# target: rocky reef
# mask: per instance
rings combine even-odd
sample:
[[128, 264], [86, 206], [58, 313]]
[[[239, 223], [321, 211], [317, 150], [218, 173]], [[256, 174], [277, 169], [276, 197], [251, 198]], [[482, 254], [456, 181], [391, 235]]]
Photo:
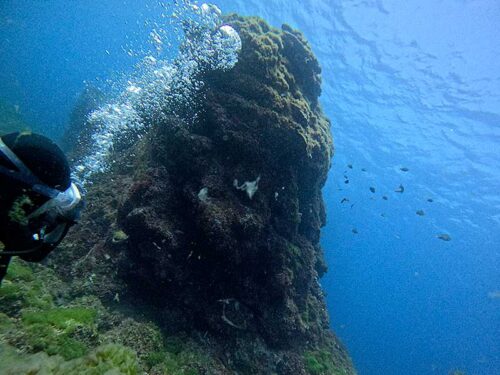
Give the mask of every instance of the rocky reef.
[[327, 271], [318, 239], [326, 218], [321, 192], [325, 182], [333, 151], [329, 120], [323, 115], [318, 100], [321, 90], [321, 68], [301, 33], [285, 25], [279, 31], [258, 18], [229, 15], [224, 21], [238, 31], [243, 44], [237, 65], [229, 71], [202, 71], [200, 79], [205, 83], [196, 101], [198, 117], [192, 122], [187, 114], [163, 117], [161, 121], [148, 124], [147, 132], [131, 146], [114, 148], [109, 172], [94, 175], [86, 197], [88, 204], [82, 220], [48, 261], [48, 267], [16, 264], [0, 293], [0, 334], [9, 345], [0, 352], [5, 374], [20, 365], [12, 360], [14, 347], [25, 351], [24, 365], [61, 373], [67, 368], [97, 375], [114, 368], [114, 373], [183, 374], [270, 374], [289, 375], [352, 374], [356, 373], [345, 350], [331, 331], [319, 278]]

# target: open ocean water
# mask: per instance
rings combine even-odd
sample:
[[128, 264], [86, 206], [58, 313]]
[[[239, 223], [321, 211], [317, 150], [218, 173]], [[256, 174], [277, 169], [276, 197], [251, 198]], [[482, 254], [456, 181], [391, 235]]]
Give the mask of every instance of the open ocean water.
[[[467, 374], [500, 375], [500, 2], [493, 0], [392, 0], [230, 0], [214, 2], [222, 11], [261, 16], [275, 26], [287, 23], [303, 31], [323, 67], [323, 109], [331, 121], [336, 146], [333, 167], [324, 192], [329, 220], [321, 235], [330, 271], [322, 280], [328, 301], [333, 328], [346, 345], [360, 374], [448, 374], [457, 369]], [[157, 1], [110, 0], [101, 2], [54, 0], [1, 0], [0, 5], [0, 98], [16, 106], [28, 122], [41, 127], [55, 139], [62, 134], [72, 108], [86, 82], [113, 88], [155, 44], [150, 43], [152, 24], [171, 34], [170, 44], [162, 47], [164, 56], [176, 56], [178, 26], [160, 16], [162, 7]]]

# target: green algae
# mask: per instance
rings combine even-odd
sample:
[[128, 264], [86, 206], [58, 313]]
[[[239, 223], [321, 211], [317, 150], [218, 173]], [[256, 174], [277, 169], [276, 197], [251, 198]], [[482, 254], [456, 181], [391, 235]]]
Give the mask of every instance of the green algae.
[[109, 345], [98, 346], [95, 350], [83, 357], [66, 361], [59, 355], [50, 356], [43, 352], [32, 354], [26, 354], [17, 352], [14, 348], [6, 345], [0, 345], [0, 373], [7, 375], [35, 375], [33, 374], [54, 375], [79, 374], [84, 375], [116, 375], [120, 374], [127, 375], [135, 375], [140, 373], [140, 369], [136, 355], [133, 351], [120, 345], [107, 344]]
[[166, 352], [162, 353], [156, 353], [150, 360], [162, 361], [155, 365], [155, 369], [160, 369], [164, 374], [175, 375], [196, 375], [201, 374], [203, 369], [207, 369], [214, 368], [211, 358], [208, 355], [196, 350], [190, 349], [185, 349], [177, 353]]
[[18, 259], [14, 259], [0, 289], [0, 309], [4, 314], [3, 320], [14, 318], [9, 326], [0, 323], [0, 333], [8, 342], [12, 342], [20, 347], [29, 351], [44, 351], [50, 355], [60, 355], [65, 359], [72, 359], [84, 355], [88, 350], [86, 343], [72, 336], [81, 329], [95, 329], [96, 310], [81, 308], [67, 308], [57, 307], [55, 300], [64, 294], [64, 285], [51, 270], [39, 265], [30, 265]]
[[128, 239], [128, 235], [122, 230], [117, 230], [113, 232], [113, 236], [112, 239], [113, 243], [117, 243], [122, 242]]
[[140, 360], [148, 365], [152, 362], [154, 362], [154, 355], [150, 358], [151, 353], [160, 353], [164, 351], [164, 342], [162, 334], [157, 326], [150, 322], [139, 322], [127, 317], [120, 324], [101, 335], [101, 341], [105, 343], [115, 343], [123, 345], [132, 349], [136, 352]]
[[90, 327], [91, 329], [95, 327], [96, 311], [90, 309], [78, 308], [55, 308], [50, 310], [40, 311], [23, 311], [22, 316], [22, 324], [23, 328], [26, 333], [26, 342], [36, 351], [44, 351], [50, 355], [60, 355], [66, 360], [80, 357], [86, 353], [88, 349], [87, 345], [83, 342], [72, 337], [73, 333], [82, 327]]
[[38, 312], [28, 311], [22, 313], [22, 319], [25, 324], [39, 324], [50, 325], [58, 329], [64, 330], [66, 332], [74, 330], [77, 325], [84, 324], [91, 324], [95, 323], [96, 311], [90, 309], [80, 308], [59, 308]]
[[0, 290], [0, 341], [5, 344], [0, 345], [0, 374], [62, 374], [73, 373], [94, 375], [107, 374], [139, 374], [144, 369], [156, 368], [161, 374], [195, 375], [200, 373], [199, 369], [210, 368], [210, 358], [194, 345], [185, 343], [185, 339], [174, 335], [164, 339], [160, 329], [151, 322], [141, 322], [110, 313], [96, 296], [88, 295], [64, 301], [64, 305], [58, 305], [58, 297], [66, 293], [64, 284], [49, 268], [39, 265], [33, 265], [14, 258]]
[[86, 354], [89, 348], [82, 342], [72, 338], [67, 333], [59, 333], [58, 330], [50, 326], [41, 324], [34, 324], [23, 328], [24, 330], [26, 343], [31, 349], [34, 352], [42, 351], [50, 355], [59, 355], [67, 360], [80, 357]]
[[20, 225], [24, 226], [28, 225], [28, 214], [25, 209], [29, 209], [33, 207], [33, 203], [29, 197], [25, 195], [22, 195], [15, 200], [8, 214], [10, 220], [15, 223], [19, 223]]
[[309, 351], [304, 354], [304, 362], [307, 373], [311, 375], [337, 375], [348, 374], [351, 373], [341, 367], [339, 367], [335, 364], [333, 356], [331, 352], [327, 350], [316, 350], [314, 351]]
[[8, 272], [6, 278], [8, 280], [13, 280], [23, 282], [32, 282], [34, 279], [34, 275], [32, 269], [25, 264], [24, 264], [19, 261], [13, 260], [8, 268]]
[[204, 373], [210, 369], [217, 368], [217, 365], [209, 355], [194, 343], [185, 337], [173, 335], [165, 338], [164, 343], [161, 350], [150, 352], [145, 359], [146, 367], [162, 374], [177, 375], [196, 375]]
[[[61, 281], [56, 278], [52, 271], [37, 265], [29, 266], [24, 262], [18, 259], [13, 259], [10, 265], [6, 276], [0, 288], [0, 311], [10, 316], [15, 316], [19, 315], [20, 311], [25, 308], [38, 309], [45, 309], [54, 306], [54, 295], [50, 292], [60, 290], [62, 286]], [[35, 275], [32, 268], [38, 268], [39, 272]]]
[[0, 334], [8, 330], [13, 327], [14, 327], [14, 323], [9, 316], [3, 313], [0, 313]]

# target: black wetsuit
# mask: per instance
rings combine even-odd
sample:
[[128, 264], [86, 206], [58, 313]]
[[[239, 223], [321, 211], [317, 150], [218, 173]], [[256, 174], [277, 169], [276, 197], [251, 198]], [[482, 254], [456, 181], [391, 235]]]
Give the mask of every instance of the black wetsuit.
[[[55, 243], [48, 244], [39, 239], [35, 235], [42, 227], [59, 224], [52, 218], [42, 217], [31, 220], [26, 219], [28, 215], [46, 202], [49, 198], [33, 191], [30, 185], [13, 179], [0, 173], [0, 241], [3, 249], [0, 249], [0, 284], [5, 274], [13, 252], [25, 261], [37, 262], [42, 260], [55, 248], [66, 233], [69, 225], [65, 230], [60, 240]], [[63, 191], [69, 187], [71, 183], [69, 166], [64, 155], [57, 145], [43, 136], [29, 133], [12, 133], [1, 137], [3, 141], [30, 170], [39, 180], [48, 186]], [[0, 151], [0, 166], [13, 170], [17, 169], [9, 159]], [[9, 252], [8, 256], [5, 252]]]

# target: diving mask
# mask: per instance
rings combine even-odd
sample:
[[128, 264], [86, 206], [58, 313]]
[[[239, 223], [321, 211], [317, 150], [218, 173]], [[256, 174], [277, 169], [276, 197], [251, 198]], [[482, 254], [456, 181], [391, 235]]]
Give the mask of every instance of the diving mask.
[[0, 173], [25, 184], [29, 185], [33, 191], [45, 196], [50, 199], [43, 204], [29, 215], [28, 219], [37, 218], [44, 214], [49, 215], [54, 218], [61, 218], [71, 223], [78, 219], [82, 204], [82, 199], [81, 194], [77, 186], [72, 182], [69, 187], [64, 192], [46, 185], [35, 175], [31, 171], [4, 142], [0, 137], [0, 152], [4, 154], [9, 161], [17, 168], [17, 171], [0, 166]]
[[56, 196], [50, 199], [29, 215], [27, 219], [35, 218], [47, 213], [52, 213], [56, 216], [65, 218], [69, 221], [74, 221], [78, 218], [80, 210], [79, 207], [82, 198], [80, 192], [75, 184], [71, 183], [70, 187], [63, 192], [59, 192]]

